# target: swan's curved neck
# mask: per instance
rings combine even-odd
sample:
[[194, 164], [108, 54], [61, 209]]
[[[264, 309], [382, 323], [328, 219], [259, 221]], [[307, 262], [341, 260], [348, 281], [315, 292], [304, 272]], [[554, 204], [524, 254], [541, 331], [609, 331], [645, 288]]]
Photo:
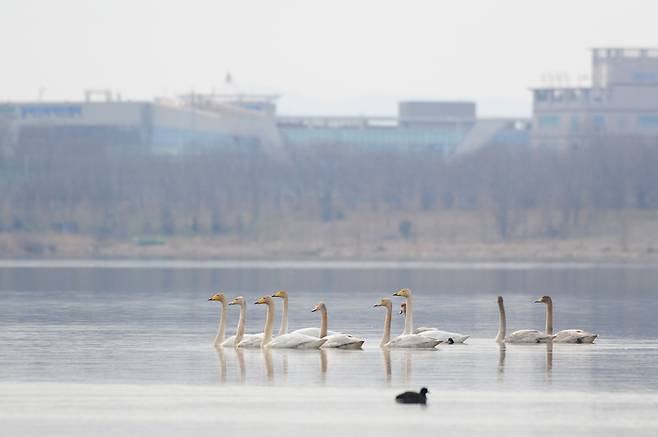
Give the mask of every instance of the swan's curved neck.
[[412, 297], [410, 294], [406, 299], [406, 314], [405, 319], [404, 330], [403, 334], [408, 335], [413, 333], [413, 310]]
[[288, 333], [288, 296], [284, 296], [283, 299], [283, 304], [282, 317], [279, 331], [279, 335], [283, 335]]
[[321, 323], [319, 335], [320, 338], [327, 336], [328, 328], [328, 316], [326, 308], [322, 307], [320, 311], [321, 311]]
[[275, 311], [273, 302], [267, 304], [267, 311], [265, 325], [264, 333], [261, 344], [261, 347], [265, 347], [269, 343], [272, 341], [273, 326], [274, 318], [274, 311]]
[[221, 308], [220, 318], [217, 335], [214, 340], [214, 345], [217, 347], [221, 346], [221, 343], [223, 343], [225, 335], [226, 322], [227, 312], [227, 306], [225, 302], [221, 302], [222, 307]]
[[546, 304], [546, 321], [545, 332], [548, 336], [553, 334], [553, 305], [552, 301], [549, 300]]
[[503, 301], [498, 302], [499, 312], [499, 329], [495, 341], [502, 344], [505, 340], [506, 332], [506, 316]]
[[242, 340], [244, 336], [245, 331], [246, 315], [246, 303], [241, 301], [240, 306], [240, 314], [235, 337], [234, 341], [234, 345], [237, 346]]
[[390, 305], [385, 306], [386, 310], [386, 315], [384, 325], [383, 336], [379, 346], [383, 347], [390, 342], [391, 323], [392, 319], [392, 306]]

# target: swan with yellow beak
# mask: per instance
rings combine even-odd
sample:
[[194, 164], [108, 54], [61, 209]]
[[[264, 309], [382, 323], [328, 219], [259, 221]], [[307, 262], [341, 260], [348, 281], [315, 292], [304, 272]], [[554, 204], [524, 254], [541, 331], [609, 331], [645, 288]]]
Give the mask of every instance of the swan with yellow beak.
[[275, 337], [272, 336], [275, 310], [275, 305], [271, 296], [263, 296], [254, 303], [267, 306], [264, 335], [261, 341], [261, 348], [283, 348], [306, 349], [318, 349], [328, 340], [293, 332]]

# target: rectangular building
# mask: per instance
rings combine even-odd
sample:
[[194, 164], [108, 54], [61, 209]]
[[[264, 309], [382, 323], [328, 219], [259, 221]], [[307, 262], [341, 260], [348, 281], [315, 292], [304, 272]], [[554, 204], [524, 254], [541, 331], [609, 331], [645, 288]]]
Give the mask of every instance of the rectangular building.
[[578, 147], [602, 137], [618, 137], [658, 139], [658, 48], [594, 48], [592, 52], [592, 87], [553, 87], [533, 89], [533, 142], [535, 146], [565, 149]]

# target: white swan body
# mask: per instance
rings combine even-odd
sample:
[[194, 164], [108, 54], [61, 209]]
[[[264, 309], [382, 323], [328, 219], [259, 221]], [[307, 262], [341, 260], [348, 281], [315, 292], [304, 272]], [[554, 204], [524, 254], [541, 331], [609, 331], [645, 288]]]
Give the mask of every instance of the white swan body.
[[255, 348], [259, 348], [263, 336], [263, 332], [258, 334], [244, 334], [242, 340], [235, 344], [235, 335], [229, 337], [222, 343], [222, 347], [232, 347]]
[[[413, 333], [433, 338], [449, 344], [460, 343], [464, 343], [470, 336], [453, 332], [443, 331], [433, 327], [420, 327], [413, 329]], [[407, 312], [407, 303], [403, 302], [400, 306], [400, 314], [404, 315], [406, 322]]]
[[[307, 335], [320, 338], [320, 328], [318, 327], [310, 327], [308, 328], [303, 328], [296, 330], [293, 331], [293, 332]], [[342, 334], [340, 333], [328, 330], [326, 335], [329, 335]]]
[[269, 348], [304, 349], [318, 349], [328, 340], [292, 332], [284, 335], [275, 337], [268, 343], [264, 346]]
[[546, 335], [544, 332], [537, 330], [517, 330], [512, 333], [506, 337], [505, 342], [510, 343], [546, 343], [551, 340], [551, 336]]
[[435, 328], [423, 327], [414, 330], [413, 325], [412, 297], [411, 290], [407, 289], [402, 289], [393, 294], [396, 296], [405, 297], [406, 301], [401, 304], [400, 314], [403, 314], [405, 318], [405, 325], [404, 334], [416, 334], [435, 339], [449, 344], [458, 343], [463, 343], [470, 336], [457, 333], [439, 330]]
[[382, 306], [386, 308], [386, 315], [384, 325], [384, 332], [379, 346], [383, 348], [395, 349], [399, 348], [432, 349], [442, 342], [440, 341], [429, 337], [425, 337], [417, 334], [403, 334], [391, 340], [390, 336], [392, 316], [392, 304], [389, 298], [382, 298], [378, 303], [373, 306], [377, 307]]
[[237, 347], [244, 348], [260, 348], [262, 340], [264, 333], [259, 333], [257, 334], [245, 334], [242, 339], [237, 345]]
[[574, 329], [567, 330], [562, 330], [558, 332], [554, 335], [553, 342], [560, 343], [593, 343], [598, 336], [598, 334], [590, 333], [586, 331]]
[[[276, 291], [272, 296], [273, 297], [281, 298], [283, 301], [282, 312], [282, 317], [278, 335], [280, 336], [288, 333], [288, 313], [289, 297], [288, 292], [284, 290]], [[320, 327], [309, 327], [307, 328], [303, 328], [292, 331], [294, 333], [302, 334], [314, 337], [320, 338]], [[338, 334], [337, 332], [327, 331], [328, 335]]]
[[598, 336], [598, 334], [591, 333], [583, 330], [575, 329], [562, 330], [553, 335], [553, 307], [552, 298], [549, 296], [543, 296], [534, 302], [546, 304], [546, 322], [545, 333], [553, 336], [553, 343], [593, 343]]
[[464, 343], [470, 336], [457, 333], [447, 331], [435, 330], [428, 330], [426, 331], [422, 331], [419, 335], [428, 337], [440, 340], [447, 343], [451, 343], [450, 339], [453, 343]]
[[234, 298], [228, 305], [240, 305], [240, 315], [236, 330], [236, 334], [228, 338], [221, 343], [221, 347], [239, 347], [256, 348], [260, 347], [260, 343], [263, 335], [263, 333], [257, 334], [245, 334], [246, 312], [246, 300], [241, 296]]
[[318, 303], [311, 312], [319, 311], [321, 314], [321, 325], [319, 331], [319, 338], [326, 339], [326, 341], [321, 348], [359, 349], [361, 349], [365, 340], [353, 336], [349, 334], [337, 333], [329, 334], [328, 327], [328, 312], [326, 306], [323, 302]]
[[280, 335], [275, 338], [272, 338], [274, 311], [274, 303], [270, 296], [264, 296], [254, 303], [259, 304], [263, 304], [267, 305], [267, 311], [264, 334], [261, 340], [261, 348], [279, 348], [312, 349], [317, 349], [328, 340], [297, 333], [291, 333]]
[[413, 348], [432, 349], [436, 347], [437, 345], [442, 343], [442, 341], [430, 337], [426, 337], [416, 334], [403, 334], [391, 340], [391, 341], [386, 344], [386, 347], [391, 348]]
[[514, 332], [507, 336], [506, 335], [506, 318], [503, 299], [502, 296], [498, 296], [497, 301], [499, 309], [499, 330], [496, 338], [496, 342], [501, 343], [548, 343], [552, 338], [552, 336], [538, 330], [519, 330]]

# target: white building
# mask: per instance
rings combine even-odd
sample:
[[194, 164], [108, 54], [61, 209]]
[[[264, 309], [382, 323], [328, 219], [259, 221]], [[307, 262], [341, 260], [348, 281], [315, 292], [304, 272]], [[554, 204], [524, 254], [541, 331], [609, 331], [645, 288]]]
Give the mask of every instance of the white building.
[[533, 89], [533, 144], [539, 147], [576, 148], [600, 137], [617, 137], [658, 139], [658, 48], [594, 48], [592, 52], [592, 87], [554, 87]]

